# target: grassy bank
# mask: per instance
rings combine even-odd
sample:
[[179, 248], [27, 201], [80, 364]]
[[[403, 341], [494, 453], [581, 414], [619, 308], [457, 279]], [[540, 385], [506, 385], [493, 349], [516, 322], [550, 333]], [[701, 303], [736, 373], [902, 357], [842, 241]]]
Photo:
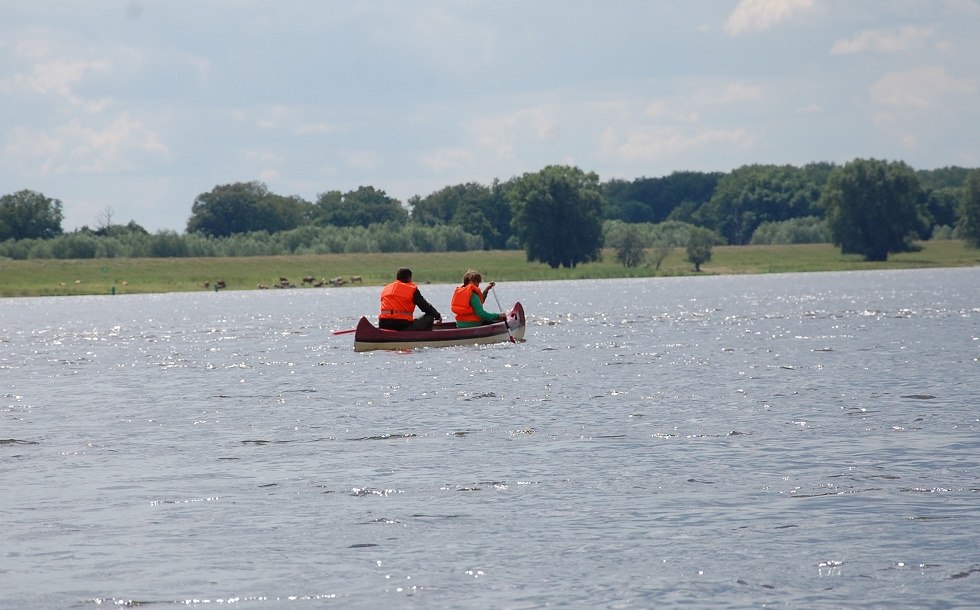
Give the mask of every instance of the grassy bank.
[[[419, 283], [454, 283], [468, 267], [479, 269], [487, 281], [523, 281], [696, 275], [683, 249], [675, 249], [656, 271], [651, 265], [628, 269], [615, 261], [613, 250], [604, 251], [602, 261], [580, 265], [573, 269], [553, 269], [541, 263], [528, 263], [522, 251], [385, 254], [339, 254], [227, 258], [35, 260], [20, 261], [0, 260], [0, 297], [105, 294], [127, 294], [211, 290], [217, 280], [224, 280], [229, 290], [257, 289], [259, 285], [275, 286], [283, 276], [299, 288], [305, 275], [319, 279], [362, 277], [364, 284], [379, 285], [390, 282], [398, 266], [411, 266]], [[703, 266], [701, 274], [738, 274], [973, 266], [980, 265], [980, 250], [967, 249], [961, 241], [932, 241], [923, 243], [921, 251], [890, 256], [886, 263], [873, 263], [862, 260], [860, 256], [841, 255], [839, 249], [827, 244], [780, 246], [727, 246], [714, 248], [712, 260]]]

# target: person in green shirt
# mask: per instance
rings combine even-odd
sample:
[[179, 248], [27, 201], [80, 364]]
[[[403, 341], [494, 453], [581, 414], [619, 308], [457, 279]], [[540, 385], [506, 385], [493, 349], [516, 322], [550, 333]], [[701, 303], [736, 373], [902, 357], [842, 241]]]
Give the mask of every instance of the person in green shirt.
[[456, 319], [456, 327], [465, 328], [506, 320], [506, 314], [486, 311], [483, 305], [490, 290], [494, 287], [495, 283], [491, 281], [485, 290], [480, 290], [479, 286], [482, 281], [482, 275], [474, 270], [469, 270], [463, 275], [462, 285], [456, 288], [452, 298], [451, 307]]

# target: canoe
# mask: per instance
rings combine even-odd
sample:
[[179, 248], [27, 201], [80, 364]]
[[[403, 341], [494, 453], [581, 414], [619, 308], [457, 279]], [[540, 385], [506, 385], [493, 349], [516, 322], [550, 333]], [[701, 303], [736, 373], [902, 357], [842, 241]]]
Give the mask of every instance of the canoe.
[[502, 342], [523, 340], [526, 323], [525, 314], [522, 306], [518, 301], [507, 314], [507, 320], [468, 328], [457, 328], [454, 322], [444, 322], [436, 324], [431, 331], [396, 331], [381, 329], [376, 326], [365, 317], [361, 318], [355, 330], [354, 349], [358, 352], [374, 350], [397, 350], [424, 347], [441, 347], [463, 345], [488, 344]]

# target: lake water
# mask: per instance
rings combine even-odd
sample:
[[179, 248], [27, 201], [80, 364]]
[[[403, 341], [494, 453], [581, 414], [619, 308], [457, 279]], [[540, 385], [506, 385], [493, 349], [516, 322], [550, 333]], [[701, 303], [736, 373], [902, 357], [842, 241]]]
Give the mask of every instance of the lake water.
[[[521, 300], [529, 314], [526, 342], [397, 352], [353, 353], [353, 336], [331, 334], [376, 311], [378, 289], [357, 287], [130, 296], [0, 299], [0, 608], [26, 609], [161, 606], [268, 608], [927, 608], [978, 608], [980, 597], [980, 268], [498, 284], [502, 301]], [[427, 298], [447, 313], [452, 286], [423, 286]]]

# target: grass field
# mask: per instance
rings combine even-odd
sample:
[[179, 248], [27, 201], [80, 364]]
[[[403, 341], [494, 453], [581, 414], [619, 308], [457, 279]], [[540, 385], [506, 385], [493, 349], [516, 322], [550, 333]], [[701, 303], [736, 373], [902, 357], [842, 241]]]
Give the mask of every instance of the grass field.
[[[606, 249], [600, 262], [579, 265], [572, 269], [552, 269], [544, 264], [527, 262], [522, 251], [485, 251], [436, 253], [342, 254], [217, 258], [38, 260], [0, 260], [0, 293], [1, 297], [148, 293], [211, 290], [217, 280], [224, 280], [228, 290], [256, 290], [260, 284], [274, 287], [282, 276], [301, 289], [303, 276], [323, 278], [362, 276], [364, 284], [381, 285], [391, 281], [398, 266], [412, 267], [417, 283], [455, 283], [467, 268], [480, 269], [486, 281], [524, 281], [697, 275], [682, 248], [675, 249], [657, 270], [651, 264], [629, 269], [616, 262], [614, 250]], [[980, 266], [980, 250], [969, 249], [960, 241], [923, 241], [921, 252], [893, 255], [884, 263], [866, 262], [859, 256], [841, 255], [839, 249], [828, 244], [780, 246], [722, 246], [713, 248], [712, 260], [703, 266], [700, 275], [739, 274]]]

